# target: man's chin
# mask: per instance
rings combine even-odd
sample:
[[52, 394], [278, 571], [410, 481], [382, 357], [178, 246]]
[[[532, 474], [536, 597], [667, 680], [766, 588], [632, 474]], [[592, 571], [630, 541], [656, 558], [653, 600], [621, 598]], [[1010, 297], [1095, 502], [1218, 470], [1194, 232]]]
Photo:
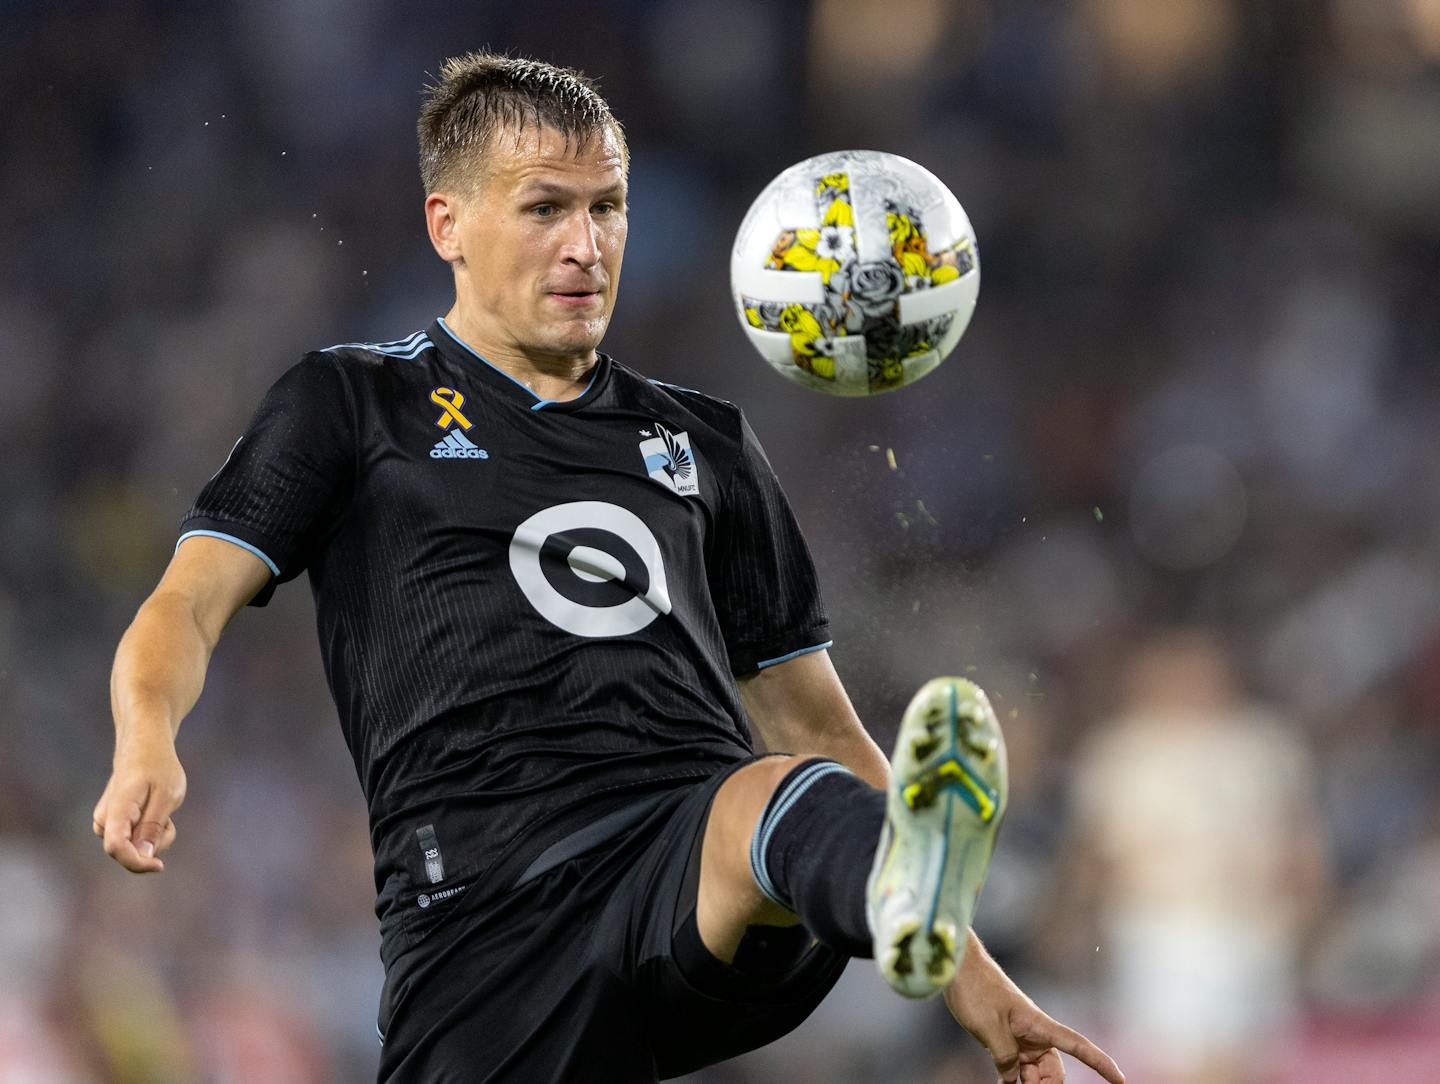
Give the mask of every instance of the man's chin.
[[608, 326], [608, 319], [593, 319], [582, 321], [572, 321], [563, 327], [554, 329], [545, 348], [546, 352], [567, 356], [576, 356], [588, 354], [596, 349], [603, 338]]

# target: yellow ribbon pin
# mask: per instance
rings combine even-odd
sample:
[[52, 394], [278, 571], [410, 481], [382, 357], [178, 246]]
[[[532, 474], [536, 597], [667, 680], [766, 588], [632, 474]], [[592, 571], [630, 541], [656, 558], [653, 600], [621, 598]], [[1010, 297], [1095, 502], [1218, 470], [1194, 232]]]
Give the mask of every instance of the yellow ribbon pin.
[[459, 411], [465, 401], [464, 395], [458, 391], [445, 387], [438, 387], [430, 392], [430, 399], [444, 411], [437, 420], [436, 425], [445, 430], [453, 423], [457, 424], [464, 430], [472, 429], [472, 423]]

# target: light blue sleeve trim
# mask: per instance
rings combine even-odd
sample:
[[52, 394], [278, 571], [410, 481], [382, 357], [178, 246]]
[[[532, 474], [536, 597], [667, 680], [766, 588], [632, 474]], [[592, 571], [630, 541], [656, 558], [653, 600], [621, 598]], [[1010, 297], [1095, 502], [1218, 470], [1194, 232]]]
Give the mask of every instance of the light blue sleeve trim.
[[833, 645], [833, 640], [827, 640], [826, 642], [816, 645], [799, 649], [778, 657], [759, 662], [756, 666], [757, 671], [795, 658], [804, 655], [827, 649]]
[[281, 574], [278, 566], [268, 555], [252, 544], [232, 535], [212, 530], [192, 530], [181, 535], [176, 544], [176, 548], [187, 539], [194, 537], [210, 537], [225, 540], [253, 554], [262, 560], [276, 578]]

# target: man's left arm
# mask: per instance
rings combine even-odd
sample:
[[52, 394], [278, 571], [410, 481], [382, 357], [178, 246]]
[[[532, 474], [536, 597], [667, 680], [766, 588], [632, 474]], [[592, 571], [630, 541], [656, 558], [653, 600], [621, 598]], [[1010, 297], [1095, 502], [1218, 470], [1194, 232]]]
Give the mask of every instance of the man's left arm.
[[[835, 760], [875, 787], [885, 789], [889, 776], [889, 763], [859, 719], [827, 654], [822, 648], [742, 677], [738, 682], [744, 708], [769, 751], [797, 755], [819, 755]], [[1065, 1078], [1059, 1050], [1074, 1056], [1113, 1084], [1123, 1084], [1124, 1077], [1115, 1062], [1088, 1039], [1044, 1014], [1008, 977], [988, 953], [972, 929], [959, 973], [943, 995], [953, 1016], [990, 1052], [1004, 1084], [1057, 1084]]]

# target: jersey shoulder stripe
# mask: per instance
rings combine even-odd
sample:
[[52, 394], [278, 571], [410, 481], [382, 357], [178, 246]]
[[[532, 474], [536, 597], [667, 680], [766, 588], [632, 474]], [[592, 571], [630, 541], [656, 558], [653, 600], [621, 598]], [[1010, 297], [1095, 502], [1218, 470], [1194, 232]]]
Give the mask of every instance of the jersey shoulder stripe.
[[654, 385], [693, 394], [703, 394], [694, 389], [670, 383], [654, 378], [647, 378], [648, 382]]
[[662, 381], [654, 378], [643, 377], [648, 384], [669, 394], [674, 398], [682, 400], [698, 400], [709, 405], [734, 410], [739, 408], [732, 402], [699, 390]]
[[653, 410], [657, 397], [671, 409], [676, 408], [700, 422], [704, 423], [738, 444], [742, 434], [741, 409], [734, 403], [710, 394], [648, 377], [622, 366], [616, 366], [638, 383], [632, 385], [638, 404], [650, 403]]
[[378, 343], [364, 342], [354, 342], [337, 344], [324, 348], [322, 353], [341, 349], [359, 349], [403, 359], [414, 359], [425, 350], [433, 348], [433, 344], [425, 331], [419, 331], [404, 339]]

